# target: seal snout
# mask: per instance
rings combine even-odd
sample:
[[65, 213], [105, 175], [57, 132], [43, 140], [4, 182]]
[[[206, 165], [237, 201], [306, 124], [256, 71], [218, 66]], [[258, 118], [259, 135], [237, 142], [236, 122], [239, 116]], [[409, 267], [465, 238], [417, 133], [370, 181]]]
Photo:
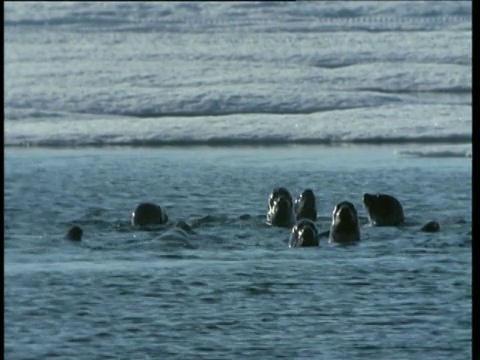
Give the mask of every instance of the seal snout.
[[302, 238], [302, 242], [303, 246], [313, 246], [310, 244], [312, 244], [316, 241], [316, 237], [317, 237], [314, 231], [311, 227], [304, 227], [304, 228], [300, 230], [298, 235], [301, 240]]
[[299, 220], [304, 218], [309, 219], [316, 222], [317, 217], [316, 202], [315, 195], [311, 189], [305, 189], [299, 196], [295, 201], [294, 205], [294, 209], [296, 214], [296, 219]]
[[352, 223], [356, 222], [356, 218], [352, 211], [350, 207], [346, 205], [342, 205], [338, 210], [336, 214], [338, 221], [343, 222]]
[[289, 200], [282, 196], [281, 196], [276, 199], [275, 199], [273, 203], [273, 207], [275, 207], [279, 209], [286, 209], [290, 207], [290, 203]]
[[272, 223], [279, 226], [287, 226], [290, 224], [292, 212], [291, 204], [287, 198], [281, 196], [273, 201], [273, 205], [270, 211], [272, 218]]

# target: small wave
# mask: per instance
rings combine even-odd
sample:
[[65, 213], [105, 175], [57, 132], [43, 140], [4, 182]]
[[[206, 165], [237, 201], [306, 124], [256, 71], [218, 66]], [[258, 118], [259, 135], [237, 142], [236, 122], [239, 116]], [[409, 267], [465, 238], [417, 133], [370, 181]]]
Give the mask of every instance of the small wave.
[[[183, 118], [204, 117], [210, 117], [234, 115], [308, 115], [317, 113], [341, 110], [349, 110], [366, 107], [362, 105], [357, 106], [336, 104], [331, 106], [323, 106], [299, 108], [264, 108], [250, 109], [246, 108], [242, 109], [215, 109], [215, 108], [200, 110], [185, 111], [159, 112], [151, 110], [142, 110], [135, 112], [125, 111], [127, 112], [119, 112], [113, 111], [109, 113], [105, 113], [99, 112], [98, 115], [125, 116], [137, 118], [166, 118], [179, 117]], [[398, 100], [392, 97], [392, 98], [387, 99], [393, 102]], [[84, 113], [90, 115], [96, 114], [92, 112]]]
[[432, 158], [472, 158], [472, 150], [438, 150], [416, 151], [411, 151], [407, 150], [405, 151], [398, 151], [397, 154], [401, 156], [413, 157]]
[[[245, 138], [237, 137], [214, 137], [206, 139], [185, 138], [169, 139], [142, 139], [116, 140], [107, 138], [94, 140], [83, 140], [49, 139], [32, 141], [18, 140], [20, 141], [10, 140], [5, 142], [5, 147], [45, 147], [58, 148], [81, 147], [163, 147], [167, 146], [176, 147], [209, 146], [213, 147], [264, 146], [307, 145], [321, 145], [332, 146], [345, 144], [360, 145], [385, 145], [408, 144], [469, 144], [473, 141], [471, 135], [451, 135], [443, 137], [435, 136], [403, 137], [376, 137], [354, 138], [298, 138], [276, 137]], [[454, 156], [458, 157], [457, 153], [442, 152], [422, 153], [403, 151], [399, 155], [440, 157]], [[464, 154], [462, 157], [468, 156]]]
[[356, 88], [356, 90], [389, 94], [407, 94], [422, 93], [445, 94], [472, 94], [472, 86], [454, 86], [446, 88], [427, 88], [423, 89], [419, 88], [392, 89], [377, 87], [362, 87]]
[[461, 24], [465, 28], [471, 27], [471, 4], [467, 2], [448, 2], [440, 4], [420, 3], [413, 7], [407, 2], [387, 2], [383, 4], [371, 4], [367, 2], [330, 2], [320, 4], [315, 2], [288, 3], [274, 3], [262, 2], [245, 5], [230, 3], [214, 4], [203, 2], [193, 5], [172, 2], [132, 3], [96, 2], [78, 3], [37, 3], [33, 6], [28, 3], [11, 3], [6, 6], [5, 26], [80, 26], [86, 29], [111, 27], [119, 31], [127, 27], [129, 31], [179, 31], [183, 32], [216, 31], [220, 28], [242, 28], [257, 31], [280, 31], [284, 30], [304, 32], [319, 31], [345, 31], [345, 29], [355, 29], [367, 31], [395, 31], [428, 30]]
[[24, 19], [16, 21], [14, 20], [5, 20], [4, 26], [23, 26], [28, 27], [43, 26], [41, 27], [48, 26], [50, 27], [55, 26], [72, 26], [76, 24], [78, 25], [91, 26], [103, 26], [101, 27], [118, 25], [124, 23], [124, 21], [119, 19], [111, 19], [102, 17], [94, 18], [90, 18], [86, 17], [82, 18], [76, 18], [74, 16], [70, 17], [60, 18], [38, 19]]

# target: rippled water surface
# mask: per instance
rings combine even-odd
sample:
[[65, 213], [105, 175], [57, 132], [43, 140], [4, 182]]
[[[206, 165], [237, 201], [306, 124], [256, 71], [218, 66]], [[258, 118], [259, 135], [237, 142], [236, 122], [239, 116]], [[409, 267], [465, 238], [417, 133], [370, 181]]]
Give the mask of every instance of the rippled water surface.
[[[380, 146], [321, 147], [290, 146], [247, 148], [73, 149], [69, 150], [5, 149], [5, 174], [5, 359], [69, 358], [88, 359], [172, 358], [241, 359], [276, 358], [371, 359], [434, 359], [465, 359], [471, 357], [471, 160], [463, 158], [410, 158], [398, 154], [402, 147]], [[323, 237], [318, 248], [288, 249], [289, 230], [269, 227], [265, 221], [268, 194], [275, 186], [286, 186], [295, 196], [308, 186], [315, 191], [320, 217], [316, 224], [321, 231], [328, 230], [332, 208], [338, 202], [349, 199], [357, 208], [362, 224], [367, 221], [361, 202], [363, 192], [386, 192], [397, 196], [404, 206], [408, 226], [402, 229], [362, 227], [360, 244], [352, 246], [334, 246]], [[193, 234], [182, 234], [169, 227], [155, 231], [135, 231], [129, 224], [130, 213], [140, 201], [151, 201], [163, 206], [172, 220], [183, 219], [193, 226]], [[84, 228], [83, 242], [77, 244], [64, 240], [64, 234], [73, 223]], [[419, 233], [421, 224], [434, 218], [443, 226], [439, 233]]]

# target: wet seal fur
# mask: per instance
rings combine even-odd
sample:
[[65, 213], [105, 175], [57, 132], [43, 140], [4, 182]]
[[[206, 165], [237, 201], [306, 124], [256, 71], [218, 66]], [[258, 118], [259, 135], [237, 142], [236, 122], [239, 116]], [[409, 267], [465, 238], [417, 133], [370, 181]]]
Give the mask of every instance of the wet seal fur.
[[360, 240], [360, 227], [357, 212], [353, 204], [347, 201], [344, 201], [337, 204], [333, 210], [332, 219], [332, 223], [329, 235], [329, 242], [344, 243], [355, 242]]
[[366, 193], [363, 196], [363, 203], [370, 222], [374, 226], [400, 226], [405, 222], [403, 208], [399, 201], [393, 196], [385, 194], [380, 194], [374, 195]]
[[270, 195], [268, 201], [267, 223], [273, 226], [284, 227], [288, 227], [292, 226], [294, 222], [293, 205], [293, 199], [290, 193], [287, 189], [283, 187], [279, 187], [274, 189]]
[[131, 216], [131, 222], [133, 226], [143, 227], [151, 225], [161, 225], [167, 223], [168, 219], [167, 214], [157, 205], [152, 203], [140, 203], [137, 207]]
[[431, 233], [440, 231], [440, 224], [436, 221], [430, 221], [426, 223], [420, 230], [424, 232], [431, 232]]
[[83, 235], [83, 230], [78, 226], [73, 226], [73, 227], [69, 229], [66, 235], [66, 237], [68, 240], [75, 241], [81, 241], [81, 239]]
[[309, 219], [301, 219], [293, 226], [289, 242], [289, 247], [304, 247], [319, 246], [319, 237], [318, 230], [315, 224]]
[[305, 219], [309, 219], [313, 221], [317, 221], [317, 216], [316, 201], [314, 193], [311, 189], [306, 189], [295, 199], [294, 206], [294, 211], [296, 216], [296, 220]]

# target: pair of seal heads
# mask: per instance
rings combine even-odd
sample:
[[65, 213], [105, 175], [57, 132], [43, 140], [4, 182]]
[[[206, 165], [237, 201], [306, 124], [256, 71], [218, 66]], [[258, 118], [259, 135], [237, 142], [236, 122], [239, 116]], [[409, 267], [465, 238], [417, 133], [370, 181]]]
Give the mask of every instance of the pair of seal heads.
[[390, 195], [384, 194], [378, 194], [376, 195], [365, 193], [363, 197], [363, 203], [370, 222], [374, 226], [401, 226], [404, 222], [404, 214], [402, 206], [396, 198]]
[[157, 205], [150, 203], [140, 203], [137, 207], [133, 213], [132, 212], [131, 221], [132, 225], [135, 226], [142, 227], [150, 225], [159, 225], [164, 224], [168, 221], [168, 217], [166, 213]]
[[279, 187], [274, 189], [270, 195], [268, 201], [267, 223], [274, 226], [283, 227], [288, 227], [292, 226], [294, 222], [293, 205], [293, 199], [290, 193], [287, 189], [283, 187]]
[[329, 235], [329, 242], [345, 243], [359, 241], [360, 239], [360, 227], [357, 212], [353, 204], [347, 201], [343, 201], [336, 205], [333, 211], [332, 218], [332, 223]]
[[316, 201], [314, 193], [311, 189], [305, 189], [294, 202], [290, 193], [285, 187], [278, 187], [273, 190], [269, 197], [268, 202], [269, 206], [267, 214], [267, 223], [274, 226], [289, 227], [294, 224], [295, 220], [308, 219], [312, 221], [317, 221], [317, 216]]
[[318, 230], [314, 222], [309, 219], [301, 219], [293, 226], [289, 242], [289, 247], [302, 247], [319, 246], [319, 238]]
[[311, 189], [305, 189], [296, 199], [294, 203], [294, 211], [296, 216], [296, 220], [305, 219], [309, 219], [313, 221], [317, 221], [317, 216], [316, 201], [314, 193]]

